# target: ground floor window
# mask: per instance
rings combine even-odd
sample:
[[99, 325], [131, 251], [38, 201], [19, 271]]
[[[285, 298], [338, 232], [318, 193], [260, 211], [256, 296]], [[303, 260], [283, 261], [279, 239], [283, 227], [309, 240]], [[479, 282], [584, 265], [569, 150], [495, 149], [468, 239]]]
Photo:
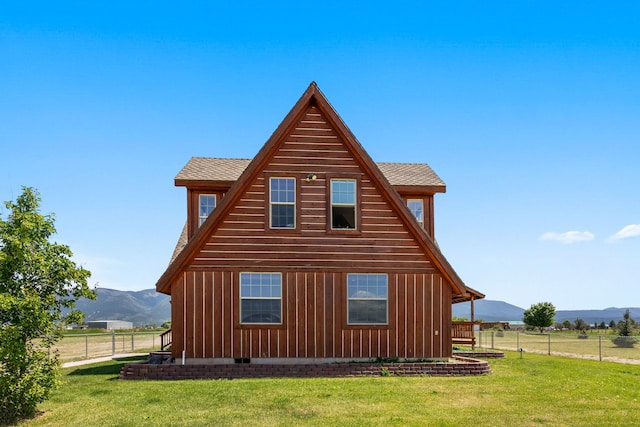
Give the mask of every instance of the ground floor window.
[[348, 324], [388, 324], [388, 276], [385, 274], [347, 274], [348, 316]]
[[282, 316], [282, 275], [279, 273], [258, 273], [244, 272], [240, 274], [240, 290], [241, 298], [240, 315], [241, 323], [267, 323], [280, 324]]

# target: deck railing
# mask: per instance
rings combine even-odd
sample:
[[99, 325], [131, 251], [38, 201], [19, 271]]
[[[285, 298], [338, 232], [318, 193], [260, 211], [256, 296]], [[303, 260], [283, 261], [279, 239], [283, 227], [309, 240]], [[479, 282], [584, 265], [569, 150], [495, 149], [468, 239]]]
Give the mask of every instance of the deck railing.
[[170, 329], [161, 334], [160, 336], [161, 340], [161, 350], [165, 350], [169, 348], [170, 348], [172, 341], [172, 330]]
[[476, 342], [474, 328], [475, 322], [463, 321], [453, 321], [452, 324], [452, 332], [451, 330], [452, 342], [455, 344], [465, 344], [470, 345], [474, 348]]

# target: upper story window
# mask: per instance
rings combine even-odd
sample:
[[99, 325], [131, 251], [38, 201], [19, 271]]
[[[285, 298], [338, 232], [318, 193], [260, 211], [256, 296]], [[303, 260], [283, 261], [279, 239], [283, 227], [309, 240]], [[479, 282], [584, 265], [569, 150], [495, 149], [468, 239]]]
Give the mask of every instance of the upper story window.
[[216, 196], [208, 194], [200, 194], [199, 197], [199, 227], [203, 224], [211, 213], [216, 207]]
[[412, 213], [416, 219], [420, 226], [424, 228], [424, 201], [421, 199], [407, 199], [407, 205], [409, 209]]
[[282, 275], [279, 273], [258, 273], [242, 272], [240, 275], [240, 322], [244, 324], [249, 323], [271, 323], [280, 324], [282, 316]]
[[278, 178], [274, 177], [270, 179], [270, 228], [296, 228], [295, 220], [296, 216], [295, 207], [296, 201], [295, 178]]
[[347, 274], [348, 324], [388, 324], [388, 276], [385, 274]]
[[357, 225], [356, 220], [356, 180], [352, 179], [331, 179], [331, 229], [355, 229]]

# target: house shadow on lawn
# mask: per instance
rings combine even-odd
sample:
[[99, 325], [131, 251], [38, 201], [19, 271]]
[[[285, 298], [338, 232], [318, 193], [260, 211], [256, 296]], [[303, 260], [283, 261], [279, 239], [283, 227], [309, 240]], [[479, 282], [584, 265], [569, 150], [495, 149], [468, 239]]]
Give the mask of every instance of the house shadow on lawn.
[[86, 367], [79, 367], [68, 374], [69, 376], [82, 375], [114, 375], [114, 380], [117, 379], [123, 366], [128, 363], [133, 363], [145, 361], [148, 356], [133, 356], [135, 357], [118, 358], [108, 362], [103, 362], [97, 365], [86, 365]]

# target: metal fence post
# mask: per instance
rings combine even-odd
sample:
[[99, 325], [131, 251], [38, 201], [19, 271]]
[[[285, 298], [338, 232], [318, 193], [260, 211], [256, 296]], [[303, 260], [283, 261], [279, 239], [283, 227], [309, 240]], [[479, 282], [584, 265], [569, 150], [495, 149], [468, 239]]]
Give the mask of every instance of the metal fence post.
[[88, 359], [88, 335], [85, 335], [85, 359]]
[[112, 355], [115, 355], [116, 350], [115, 335], [115, 331], [112, 331]]
[[551, 334], [548, 334], [548, 355], [551, 355]]
[[134, 333], [132, 333], [131, 336], [131, 350], [133, 353], [134, 349]]
[[602, 361], [602, 336], [600, 335], [598, 336], [599, 340], [599, 360]]
[[491, 331], [491, 349], [494, 349], [494, 331]]

